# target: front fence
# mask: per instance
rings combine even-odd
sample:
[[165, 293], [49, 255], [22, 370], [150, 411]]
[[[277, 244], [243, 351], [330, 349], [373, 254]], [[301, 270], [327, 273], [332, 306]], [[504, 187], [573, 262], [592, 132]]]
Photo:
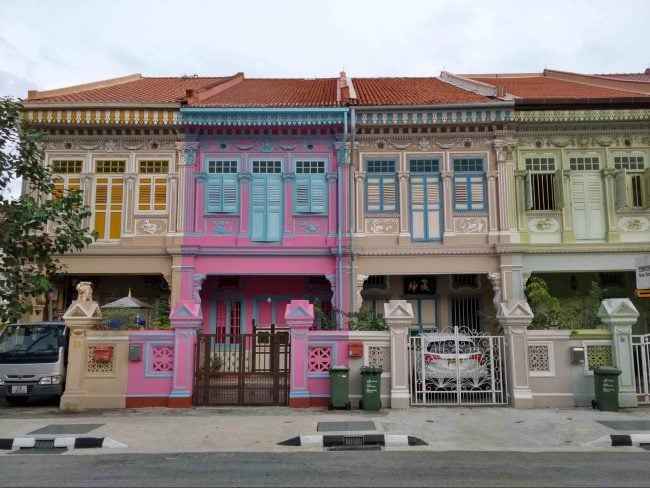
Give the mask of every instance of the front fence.
[[650, 391], [649, 387], [650, 383], [650, 334], [645, 335], [632, 335], [634, 363], [635, 377], [637, 400], [639, 404], [650, 404]]
[[422, 334], [410, 338], [409, 353], [411, 405], [498, 405], [507, 403], [507, 392], [504, 347], [504, 337], [486, 335], [464, 328], [457, 327], [439, 332]]
[[290, 342], [288, 332], [270, 330], [251, 334], [200, 334], [197, 339], [195, 370], [194, 406], [263, 406], [288, 405], [289, 399]]

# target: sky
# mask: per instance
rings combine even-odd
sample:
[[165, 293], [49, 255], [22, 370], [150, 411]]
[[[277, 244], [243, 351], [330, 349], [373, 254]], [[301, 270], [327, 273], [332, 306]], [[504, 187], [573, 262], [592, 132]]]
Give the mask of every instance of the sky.
[[137, 73], [147, 76], [228, 75], [243, 71], [247, 77], [336, 77], [343, 68], [352, 77], [383, 76], [438, 76], [442, 70], [458, 73], [540, 72], [545, 68], [586, 73], [641, 72], [650, 66], [650, 2], [646, 0], [342, 0], [313, 1], [305, 0], [108, 0], [0, 0], [0, 94], [24, 98], [28, 89], [46, 90]]

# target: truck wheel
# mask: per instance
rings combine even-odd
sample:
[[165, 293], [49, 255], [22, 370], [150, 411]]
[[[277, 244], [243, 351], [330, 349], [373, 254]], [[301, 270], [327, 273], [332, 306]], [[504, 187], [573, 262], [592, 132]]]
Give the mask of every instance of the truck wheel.
[[5, 401], [6, 400], [8, 404], [16, 406], [20, 405], [24, 405], [28, 401], [28, 397], [5, 397]]

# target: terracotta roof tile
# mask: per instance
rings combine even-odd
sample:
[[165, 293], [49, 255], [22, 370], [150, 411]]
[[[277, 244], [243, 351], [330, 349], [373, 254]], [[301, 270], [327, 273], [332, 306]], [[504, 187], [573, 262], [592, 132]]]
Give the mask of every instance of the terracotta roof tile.
[[353, 84], [356, 92], [359, 105], [381, 105], [388, 106], [411, 105], [429, 105], [467, 103], [484, 103], [494, 101], [493, 99], [482, 96], [447, 83], [433, 77], [411, 77], [407, 78], [353, 78]]
[[185, 96], [187, 89], [199, 89], [229, 80], [229, 77], [144, 77], [137, 80], [100, 88], [80, 90], [70, 93], [48, 97], [46, 92], [44, 98], [29, 99], [28, 102], [41, 102], [45, 103], [58, 102], [69, 102], [130, 103], [171, 103], [180, 102]]
[[644, 96], [636, 93], [620, 90], [551, 78], [551, 77], [541, 75], [535, 76], [480, 76], [467, 75], [468, 78], [495, 86], [503, 86], [506, 92], [515, 96], [526, 99], [582, 99], [611, 98], [630, 98]]
[[644, 82], [650, 82], [650, 68], [646, 68], [646, 70], [642, 73], [628, 73], [606, 74], [598, 74], [594, 76], [611, 78], [629, 81]]
[[206, 99], [190, 103], [190, 107], [265, 107], [269, 108], [276, 107], [280, 108], [287, 107], [335, 107], [341, 105], [337, 100], [337, 78], [324, 78], [322, 79], [245, 79], [231, 87]]

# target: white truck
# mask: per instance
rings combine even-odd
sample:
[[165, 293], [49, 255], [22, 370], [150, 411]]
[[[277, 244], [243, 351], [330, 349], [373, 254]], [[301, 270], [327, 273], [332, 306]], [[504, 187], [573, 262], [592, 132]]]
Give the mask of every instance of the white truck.
[[64, 391], [67, 357], [68, 331], [63, 322], [38, 322], [28, 323], [9, 324], [0, 333], [0, 396], [4, 396], [7, 402], [12, 405], [24, 404], [31, 399], [39, 399], [49, 397], [60, 397]]

